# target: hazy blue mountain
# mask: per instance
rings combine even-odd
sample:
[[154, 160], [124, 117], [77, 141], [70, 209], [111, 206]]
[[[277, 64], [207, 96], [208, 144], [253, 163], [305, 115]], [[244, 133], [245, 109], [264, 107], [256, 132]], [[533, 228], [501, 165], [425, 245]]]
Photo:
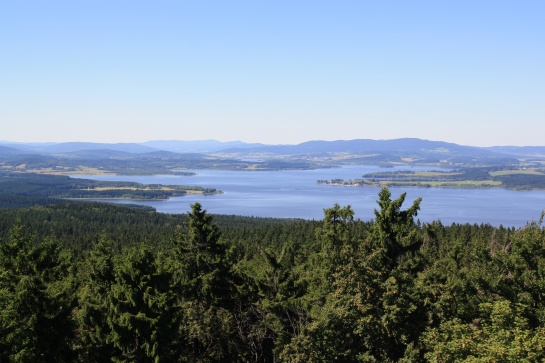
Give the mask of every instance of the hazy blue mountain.
[[68, 153], [81, 151], [98, 150], [109, 150], [130, 153], [143, 153], [157, 151], [157, 149], [135, 143], [102, 143], [80, 142], [68, 142], [64, 143], [61, 143], [39, 147], [33, 150], [44, 153], [56, 154], [63, 153]]
[[[286, 154], [292, 155], [297, 154], [343, 153], [356, 154], [365, 154], [378, 152], [383, 153], [416, 152], [420, 153], [424, 152], [444, 154], [448, 153], [453, 154], [472, 154], [478, 156], [489, 156], [494, 154], [494, 152], [481, 148], [469, 146], [462, 146], [457, 144], [438, 141], [431, 141], [414, 138], [400, 138], [402, 139], [382, 140], [361, 139], [349, 140], [327, 141], [310, 141], [295, 145], [271, 145], [259, 147], [248, 148], [243, 151], [250, 152], [261, 152], [279, 155]], [[230, 149], [233, 153], [237, 149]]]
[[177, 153], [160, 150], [142, 153], [128, 152], [105, 149], [98, 149], [94, 150], [82, 150], [55, 155], [70, 159], [91, 160], [109, 159], [124, 160], [137, 159], [142, 160], [189, 160], [187, 159], [197, 160], [204, 159], [203, 155], [195, 153]]
[[545, 157], [545, 146], [516, 147], [512, 146], [481, 147], [465, 146], [447, 142], [426, 140], [415, 138], [399, 138], [401, 139], [381, 140], [363, 139], [328, 141], [315, 140], [293, 145], [270, 145], [246, 143], [240, 141], [222, 142], [215, 140], [182, 141], [174, 140], [159, 140], [140, 143], [101, 143], [79, 142], [53, 143], [0, 143], [0, 156], [13, 158], [14, 156], [31, 154], [52, 155], [65, 158], [93, 160], [106, 159], [116, 159], [121, 160], [139, 158], [173, 160], [202, 158], [201, 154], [222, 153], [233, 158], [255, 157], [256, 154], [266, 154], [272, 157], [288, 155], [298, 157], [330, 156], [338, 154], [353, 155], [352, 162], [358, 162], [358, 157], [364, 162], [395, 162], [412, 158], [421, 162], [435, 162], [446, 159], [454, 163], [467, 163], [477, 165], [482, 163], [493, 164], [501, 163], [508, 164], [520, 156]]
[[142, 143], [140, 144], [142, 145], [162, 150], [180, 153], [196, 152], [198, 153], [209, 152], [216, 152], [228, 149], [235, 148], [244, 149], [265, 146], [264, 144], [254, 144], [237, 141], [223, 142], [215, 140], [199, 140], [191, 141], [169, 140], [156, 140]]
[[[181, 141], [175, 140], [158, 140], [141, 143], [103, 143], [81, 142], [49, 143], [26, 143], [0, 142], [1, 145], [19, 150], [31, 151], [39, 153], [52, 154], [80, 153], [80, 156], [85, 156], [87, 151], [95, 151], [100, 154], [104, 154], [106, 150], [129, 153], [145, 153], [159, 151], [159, 150], [177, 153], [210, 153], [219, 151], [230, 148], [237, 148], [244, 149], [254, 147], [266, 146], [264, 144], [248, 143], [239, 141], [223, 142], [214, 140]], [[86, 155], [92, 157], [91, 153]]]
[[[62, 157], [74, 159], [94, 160], [101, 159], [128, 159], [140, 154], [133, 153], [121, 151], [106, 149], [87, 149], [85, 150], [80, 150], [69, 152], [60, 153]], [[57, 152], [56, 155], [60, 155]]]
[[160, 151], [156, 151], [144, 154], [140, 154], [140, 157], [148, 159], [172, 160], [202, 160], [206, 158], [206, 156], [202, 154], [198, 153], [183, 153], [173, 152], [162, 150], [158, 150]]
[[23, 150], [7, 146], [1, 145], [0, 146], [0, 155], [3, 156], [23, 155], [28, 153], [28, 151]]
[[58, 143], [53, 142], [16, 142], [6, 141], [0, 140], [0, 145], [20, 150], [33, 150], [36, 148], [44, 147], [54, 145]]

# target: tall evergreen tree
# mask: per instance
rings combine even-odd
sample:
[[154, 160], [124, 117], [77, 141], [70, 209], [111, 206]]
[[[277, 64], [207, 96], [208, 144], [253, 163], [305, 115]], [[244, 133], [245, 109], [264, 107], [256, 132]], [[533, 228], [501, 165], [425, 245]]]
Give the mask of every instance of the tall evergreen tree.
[[171, 275], [160, 268], [157, 256], [145, 247], [128, 249], [126, 256], [119, 255], [115, 268], [115, 281], [111, 286], [109, 297], [108, 315], [108, 324], [111, 331], [108, 340], [115, 348], [117, 354], [112, 358], [116, 361], [123, 362], [171, 362], [175, 353], [172, 348], [177, 341], [177, 317], [173, 301], [174, 296], [170, 288]]
[[82, 361], [91, 362], [116, 361], [121, 362], [151, 362], [170, 361], [176, 353], [175, 346], [177, 342], [177, 314], [174, 302], [174, 294], [170, 288], [172, 278], [169, 272], [163, 270], [159, 257], [145, 246], [126, 249], [121, 253], [114, 254], [111, 243], [104, 235], [95, 245], [89, 256], [87, 278], [82, 284], [79, 296], [79, 306], [76, 315], [80, 328], [80, 339], [81, 345], [80, 354]]
[[530, 223], [513, 234], [509, 244], [495, 252], [494, 262], [499, 268], [501, 279], [497, 289], [511, 301], [526, 307], [525, 313], [531, 327], [545, 326], [545, 228], [542, 223], [545, 216], [545, 210], [539, 221]]
[[304, 332], [293, 340], [284, 353], [285, 360], [297, 362], [310, 361], [330, 361], [393, 362], [413, 354], [413, 345], [420, 331], [419, 312], [413, 288], [414, 278], [412, 271], [412, 258], [406, 255], [420, 245], [414, 220], [419, 207], [420, 200], [416, 200], [408, 210], [401, 210], [405, 195], [401, 195], [397, 200], [390, 200], [390, 191], [385, 188], [380, 191], [378, 203], [381, 209], [375, 211], [376, 220], [368, 237], [362, 241], [346, 243], [344, 248], [340, 250], [340, 263], [333, 274], [332, 291], [328, 294], [325, 306], [314, 312], [312, 321]]
[[62, 253], [57, 243], [51, 239], [35, 242], [22, 225], [18, 224], [13, 227], [7, 240], [0, 241], [0, 361], [7, 362], [67, 362], [73, 359], [71, 351], [71, 340], [74, 329], [70, 315], [73, 307], [73, 282], [69, 274], [70, 264], [68, 256]]
[[407, 251], [415, 251], [420, 248], [422, 241], [418, 239], [419, 233], [414, 220], [420, 208], [421, 197], [413, 202], [412, 206], [405, 210], [400, 210], [406, 198], [406, 193], [402, 193], [397, 199], [391, 201], [391, 191], [387, 188], [382, 188], [379, 194], [379, 199], [377, 202], [380, 208], [374, 210], [375, 220], [370, 241], [374, 248], [381, 249], [384, 256], [384, 262], [388, 268], [392, 268], [399, 263], [398, 258], [403, 256]]
[[236, 279], [231, 269], [232, 265], [228, 259], [226, 245], [220, 242], [220, 234], [216, 225], [212, 223], [213, 217], [204, 210], [199, 203], [191, 205], [192, 210], [188, 214], [189, 219], [186, 225], [186, 230], [178, 234], [175, 242], [177, 246], [173, 265], [175, 278], [175, 290], [179, 292], [182, 319], [181, 326], [181, 345], [182, 354], [190, 361], [238, 361], [240, 353], [240, 337], [236, 329], [236, 312], [237, 291], [235, 283]]
[[85, 276], [81, 284], [78, 297], [79, 301], [78, 308], [75, 315], [79, 325], [80, 355], [84, 361], [93, 362], [109, 361], [115, 354], [115, 350], [110, 338], [112, 332], [108, 321], [111, 287], [115, 280], [114, 267], [114, 253], [111, 241], [103, 234], [99, 240], [95, 243], [82, 269]]

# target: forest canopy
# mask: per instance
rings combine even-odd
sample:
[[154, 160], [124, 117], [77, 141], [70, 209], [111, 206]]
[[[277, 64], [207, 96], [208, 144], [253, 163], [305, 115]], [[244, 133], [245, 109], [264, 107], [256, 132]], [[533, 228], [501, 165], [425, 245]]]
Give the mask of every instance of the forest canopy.
[[334, 205], [324, 211], [324, 219], [315, 221], [211, 215], [197, 202], [186, 215], [166, 215], [147, 209], [98, 203], [61, 203], [0, 211], [0, 362], [107, 362], [280, 362], [338, 361], [343, 362], [533, 362], [545, 359], [545, 230], [540, 219], [517, 229], [486, 225], [419, 223], [420, 199], [407, 203], [405, 194], [394, 200], [386, 187], [379, 192], [373, 221], [359, 221], [350, 206]]

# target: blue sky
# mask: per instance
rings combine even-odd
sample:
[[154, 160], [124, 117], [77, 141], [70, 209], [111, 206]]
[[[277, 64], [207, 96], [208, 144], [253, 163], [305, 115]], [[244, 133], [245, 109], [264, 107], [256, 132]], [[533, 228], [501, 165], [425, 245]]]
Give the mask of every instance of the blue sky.
[[478, 146], [501, 145], [545, 145], [545, 1], [318, 1], [236, 1], [106, 1], [8, 0], [0, 2], [0, 141], [60, 141], [139, 142], [151, 140], [238, 140], [273, 144], [360, 138], [383, 139], [414, 137]]

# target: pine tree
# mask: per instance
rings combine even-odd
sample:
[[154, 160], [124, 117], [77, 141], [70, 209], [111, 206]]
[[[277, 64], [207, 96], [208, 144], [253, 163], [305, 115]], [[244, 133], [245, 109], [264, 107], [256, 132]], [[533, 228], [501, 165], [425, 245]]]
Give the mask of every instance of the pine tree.
[[80, 353], [82, 359], [88, 362], [98, 362], [110, 360], [115, 354], [115, 350], [110, 338], [112, 332], [108, 322], [108, 312], [110, 301], [111, 286], [114, 282], [115, 277], [114, 272], [114, 254], [111, 241], [103, 234], [99, 240], [94, 244], [86, 263], [85, 267], [86, 277], [79, 290], [79, 305], [76, 311], [76, 317], [79, 327]]
[[173, 295], [170, 289], [171, 274], [160, 270], [156, 255], [145, 247], [128, 249], [126, 255], [118, 255], [115, 267], [115, 280], [111, 287], [107, 317], [108, 325], [111, 330], [107, 340], [115, 347], [117, 354], [112, 359], [121, 362], [167, 362], [171, 361], [175, 352], [171, 349], [177, 340], [177, 317], [173, 302]]
[[371, 243], [374, 248], [381, 249], [384, 256], [384, 263], [391, 269], [399, 263], [398, 258], [403, 256], [407, 251], [415, 251], [419, 249], [422, 243], [418, 238], [418, 231], [414, 219], [419, 211], [422, 198], [419, 198], [413, 202], [412, 206], [405, 210], [400, 210], [406, 198], [406, 193], [402, 193], [397, 199], [391, 201], [391, 193], [388, 188], [382, 188], [379, 194], [379, 199], [377, 202], [380, 208], [379, 210], [375, 209], [375, 223], [372, 230]]
[[[390, 191], [384, 188], [379, 195], [380, 210], [375, 210], [376, 219], [369, 234], [364, 240], [358, 241], [345, 230], [334, 223], [323, 223], [331, 230], [320, 232], [330, 240], [338, 240], [338, 236], [343, 236], [344, 243], [338, 254], [332, 253], [338, 261], [331, 276], [332, 285], [323, 307], [313, 311], [312, 320], [303, 333], [296, 337], [286, 348], [283, 356], [285, 360], [295, 362], [316, 361], [391, 362], [400, 360], [406, 355], [413, 354], [413, 346], [422, 328], [420, 324], [421, 312], [418, 307], [414, 291], [414, 278], [415, 258], [409, 255], [421, 245], [418, 236], [418, 229], [413, 219], [416, 215], [420, 200], [416, 200], [408, 210], [401, 210], [405, 194], [392, 201]], [[334, 208], [334, 212], [340, 208]]]
[[62, 254], [57, 243], [51, 239], [35, 242], [22, 225], [18, 224], [13, 227], [7, 240], [0, 241], [0, 362], [64, 362], [73, 360], [71, 352], [71, 340], [74, 329], [70, 315], [73, 307], [73, 282], [69, 275], [69, 256]]
[[175, 241], [177, 248], [172, 265], [175, 278], [175, 284], [174, 289], [179, 292], [180, 299], [179, 304], [182, 318], [181, 327], [181, 354], [191, 361], [235, 361], [239, 359], [241, 340], [236, 329], [237, 288], [235, 283], [236, 277], [231, 269], [232, 265], [228, 258], [226, 246], [220, 242], [220, 234], [216, 225], [212, 223], [213, 217], [204, 211], [199, 203], [191, 205], [192, 210], [188, 215], [189, 219], [186, 225], [186, 230], [178, 235]]

